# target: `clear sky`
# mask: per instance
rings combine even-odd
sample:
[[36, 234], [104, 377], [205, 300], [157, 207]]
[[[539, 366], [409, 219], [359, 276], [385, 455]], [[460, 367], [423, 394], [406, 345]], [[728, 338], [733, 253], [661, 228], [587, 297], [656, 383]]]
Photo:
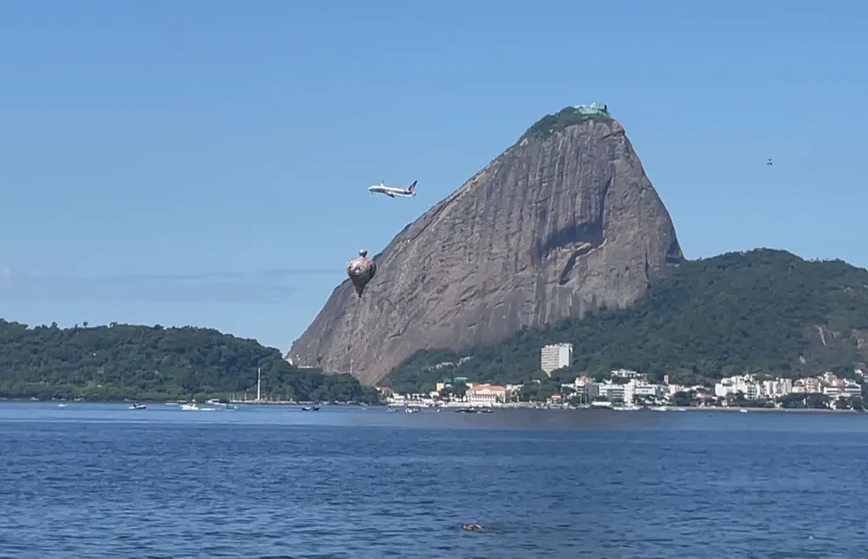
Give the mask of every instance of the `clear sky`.
[[[210, 326], [284, 349], [303, 331], [344, 276], [344, 263], [363, 247], [377, 254], [404, 226], [456, 188], [518, 138], [532, 122], [567, 105], [604, 101], [625, 128], [671, 215], [687, 258], [764, 246], [783, 248], [809, 258], [840, 258], [867, 267], [868, 186], [858, 164], [865, 157], [868, 122], [868, 3], [853, 1], [564, 1], [516, 2], [484, 0], [395, 1], [191, 0], [6, 0], [0, 10], [0, 317], [31, 323], [134, 323]], [[370, 196], [365, 187], [382, 179], [395, 186], [419, 180], [416, 199]]]

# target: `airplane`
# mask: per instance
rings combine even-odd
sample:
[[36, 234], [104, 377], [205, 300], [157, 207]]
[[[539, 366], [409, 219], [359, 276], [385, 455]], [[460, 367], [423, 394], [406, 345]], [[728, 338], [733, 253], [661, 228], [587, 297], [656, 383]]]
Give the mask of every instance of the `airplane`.
[[413, 197], [416, 195], [415, 188], [418, 181], [414, 180], [413, 183], [406, 188], [392, 187], [386, 186], [383, 181], [378, 185], [371, 185], [368, 189], [371, 194], [377, 193], [384, 194], [390, 197]]

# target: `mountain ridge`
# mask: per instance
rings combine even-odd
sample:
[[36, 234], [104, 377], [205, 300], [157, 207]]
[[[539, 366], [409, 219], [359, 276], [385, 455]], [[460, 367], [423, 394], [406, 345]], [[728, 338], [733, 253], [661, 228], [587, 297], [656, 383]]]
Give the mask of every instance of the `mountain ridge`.
[[[555, 374], [567, 381], [582, 373], [601, 374], [620, 367], [638, 370], [660, 380], [665, 373], [684, 384], [738, 374], [747, 370], [797, 378], [834, 370], [844, 375], [868, 363], [868, 271], [839, 259], [807, 260], [785, 250], [760, 248], [683, 261], [667, 278], [651, 287], [643, 298], [628, 308], [605, 311], [579, 320], [568, 319], [547, 329], [525, 330], [500, 343], [476, 347], [464, 352], [439, 350], [419, 351], [392, 370], [382, 382], [400, 391], [427, 386], [442, 376], [459, 375], [478, 382], [518, 382], [545, 377], [539, 369], [539, 349], [547, 343], [566, 342], [574, 343], [574, 365]], [[441, 364], [465, 360], [459, 368]]]

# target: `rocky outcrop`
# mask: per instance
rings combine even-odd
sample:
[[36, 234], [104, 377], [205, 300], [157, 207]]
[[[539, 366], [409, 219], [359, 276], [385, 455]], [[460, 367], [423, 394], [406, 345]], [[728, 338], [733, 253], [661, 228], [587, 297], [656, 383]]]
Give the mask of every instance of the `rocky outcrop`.
[[606, 308], [625, 307], [640, 298], [651, 283], [663, 276], [667, 265], [679, 263], [683, 258], [670, 216], [646, 175], [620, 123], [608, 117], [582, 115], [570, 108], [540, 120], [516, 143], [442, 201], [400, 232], [375, 260], [378, 272], [359, 300], [348, 279], [336, 288], [310, 327], [295, 341], [287, 355], [296, 365], [322, 367], [328, 371], [351, 372], [364, 383], [373, 384], [418, 349], [459, 348], [501, 340], [523, 327], [539, 327]]

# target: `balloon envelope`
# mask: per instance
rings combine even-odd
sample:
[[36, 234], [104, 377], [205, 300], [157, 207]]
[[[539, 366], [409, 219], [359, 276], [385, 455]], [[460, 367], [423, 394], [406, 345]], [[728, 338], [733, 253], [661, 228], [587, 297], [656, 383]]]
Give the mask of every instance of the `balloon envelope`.
[[360, 256], [349, 261], [346, 268], [348, 276], [352, 282], [359, 297], [360, 298], [365, 287], [376, 274], [376, 264], [371, 260], [366, 257], [367, 251], [360, 251]]

